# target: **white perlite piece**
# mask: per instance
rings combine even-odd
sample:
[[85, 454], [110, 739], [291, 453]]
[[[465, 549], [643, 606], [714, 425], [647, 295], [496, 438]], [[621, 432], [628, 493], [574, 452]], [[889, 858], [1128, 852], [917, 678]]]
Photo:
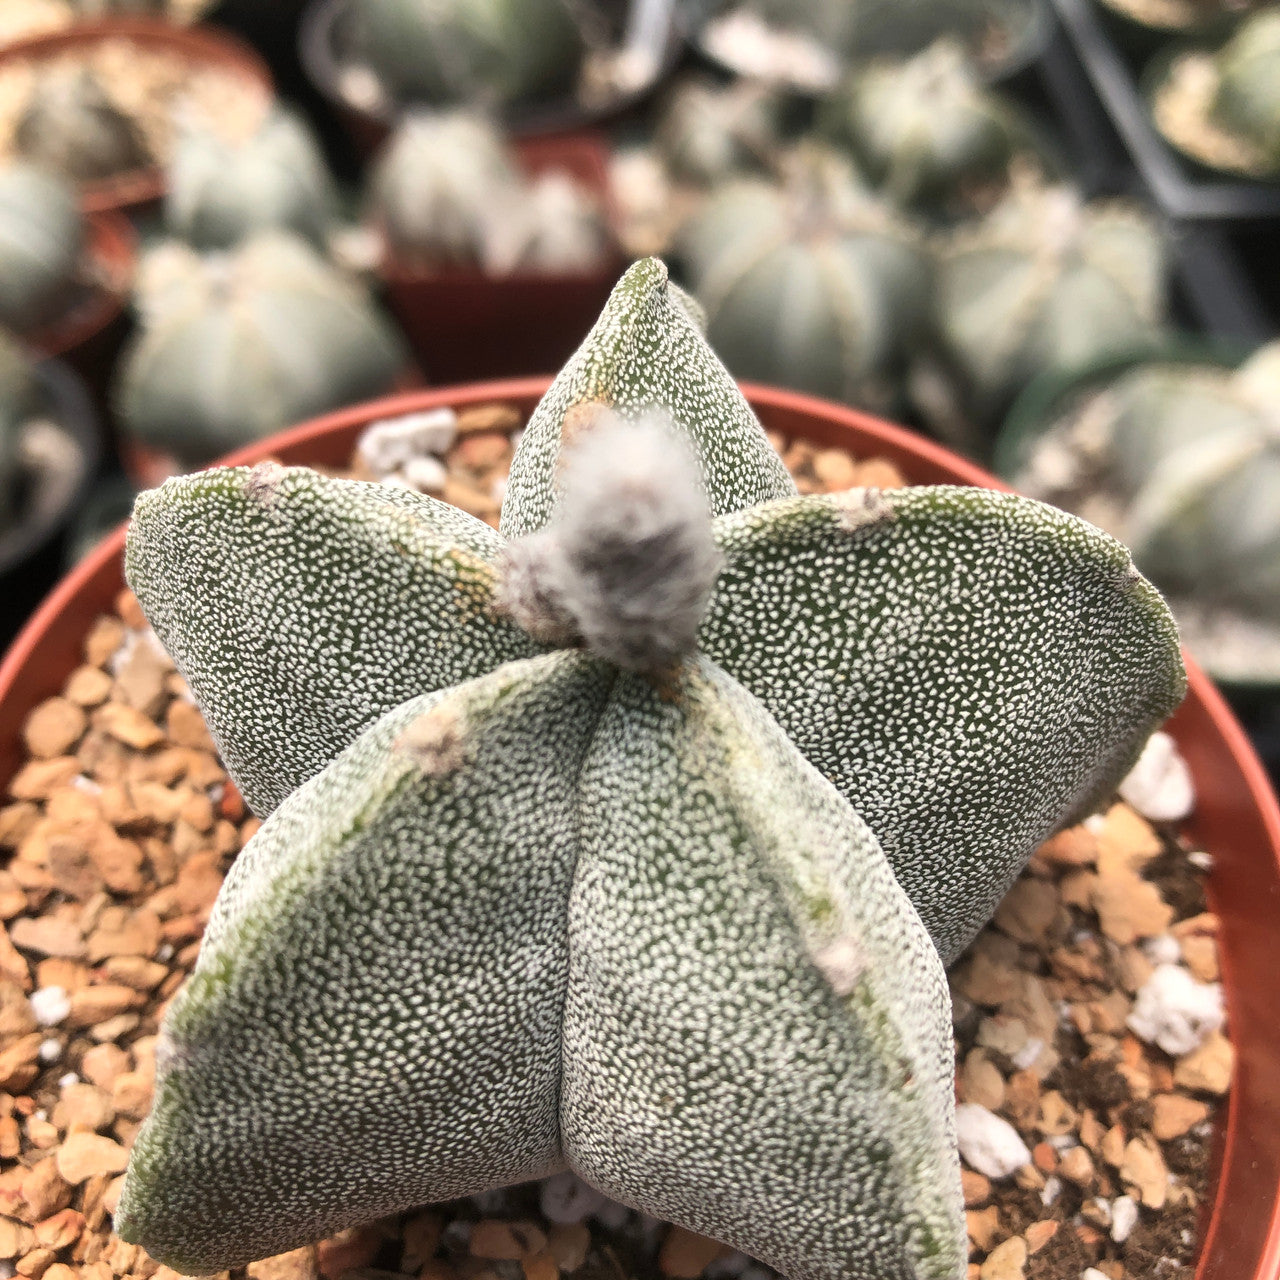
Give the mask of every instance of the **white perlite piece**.
[[981, 1105], [968, 1103], [956, 1106], [956, 1134], [961, 1157], [971, 1168], [993, 1179], [1006, 1178], [1031, 1161], [1031, 1153], [1013, 1126]]
[[571, 1171], [566, 1171], [542, 1181], [540, 1192], [540, 1210], [547, 1220], [558, 1225], [574, 1225], [583, 1222], [605, 1205], [605, 1197], [587, 1184]]
[[456, 435], [457, 417], [452, 409], [441, 408], [373, 422], [363, 432], [356, 446], [356, 458], [377, 477], [382, 478], [399, 470], [413, 459], [443, 455], [451, 446]]
[[32, 1013], [38, 1025], [48, 1027], [60, 1023], [68, 1016], [71, 1010], [70, 1000], [65, 990], [58, 986], [41, 987], [33, 992], [29, 999]]
[[1177, 964], [1181, 957], [1181, 948], [1177, 939], [1167, 932], [1152, 937], [1146, 940], [1142, 944], [1143, 951], [1153, 965]]
[[1136, 764], [1119, 786], [1120, 797], [1146, 819], [1155, 822], [1173, 822], [1187, 817], [1194, 809], [1195, 795], [1190, 771], [1171, 736], [1161, 731], [1152, 734]]
[[1139, 1212], [1137, 1203], [1131, 1196], [1118, 1196], [1110, 1205], [1111, 1223], [1110, 1234], [1115, 1243], [1124, 1243], [1130, 1235], [1138, 1220]]
[[1209, 1034], [1222, 1026], [1225, 1016], [1221, 984], [1200, 983], [1186, 970], [1175, 964], [1161, 964], [1137, 993], [1134, 1009], [1127, 1019], [1127, 1026], [1147, 1043], [1154, 1043], [1172, 1056], [1181, 1056], [1197, 1048]]

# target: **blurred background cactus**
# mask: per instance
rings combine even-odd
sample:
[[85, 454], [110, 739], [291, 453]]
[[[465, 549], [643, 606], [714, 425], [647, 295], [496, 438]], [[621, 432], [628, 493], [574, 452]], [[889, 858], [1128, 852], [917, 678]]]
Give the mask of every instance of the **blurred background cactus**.
[[115, 394], [120, 419], [133, 441], [191, 467], [307, 417], [387, 390], [405, 365], [402, 344], [362, 289], [325, 262], [304, 241], [279, 231], [261, 232], [228, 251], [201, 256], [187, 246], [170, 242], [151, 251], [139, 273], [135, 302], [140, 328], [122, 357]]
[[957, 232], [940, 249], [937, 265], [934, 319], [938, 343], [957, 385], [961, 427], [950, 429], [957, 443], [977, 453], [986, 453], [990, 435], [1014, 397], [1032, 379], [1047, 370], [1064, 368], [1156, 338], [1165, 319], [1165, 247], [1156, 226], [1135, 207], [1113, 203], [1085, 203], [1071, 189], [1020, 183], [982, 222]]
[[784, 184], [780, 189], [756, 180], [727, 185], [690, 219], [678, 239], [678, 252], [693, 292], [706, 311], [708, 338], [735, 376], [775, 383], [882, 409], [894, 404], [895, 380], [927, 309], [928, 279], [920, 235], [864, 187], [845, 158], [815, 145], [794, 151], [783, 164]]
[[1136, 360], [1112, 375], [1086, 374], [1075, 384], [1064, 380], [1045, 413], [1014, 413], [1004, 460], [1022, 490], [1076, 511], [1127, 542], [1138, 564], [1169, 595], [1187, 645], [1216, 678], [1234, 685], [1280, 687], [1280, 397], [1280, 342], [1260, 349], [1236, 370], [1202, 360]]
[[1215, 169], [1260, 178], [1280, 178], [1280, 7], [1270, 6], [1245, 19], [1234, 35], [1214, 53], [1194, 48], [1175, 55], [1150, 91], [1154, 119], [1166, 138], [1195, 161]]
[[733, 176], [770, 169], [781, 143], [781, 103], [777, 94], [766, 86], [749, 80], [723, 87], [702, 78], [684, 81], [672, 90], [655, 131], [654, 145], [672, 179], [708, 187]]
[[937, 214], [954, 214], [992, 202], [992, 195], [1008, 185], [1009, 165], [1016, 155], [1034, 156], [1032, 133], [1024, 114], [1011, 102], [983, 86], [962, 46], [951, 37], [938, 41], [908, 61], [879, 61], [870, 63], [823, 103], [823, 131], [834, 141], [850, 147], [869, 176], [895, 201]]
[[477, 267], [488, 275], [501, 276], [520, 271], [548, 273], [587, 272], [602, 263], [611, 244], [600, 201], [563, 171], [550, 171], [529, 178], [491, 119], [466, 112], [432, 113], [419, 111], [407, 115], [379, 157], [370, 176], [368, 218], [389, 251], [407, 268], [430, 271], [451, 267]]
[[386, 98], [395, 103], [498, 105], [552, 97], [572, 90], [586, 46], [570, 0], [361, 0], [352, 11], [350, 56], [372, 72]]
[[0, 329], [0, 537], [17, 523], [19, 515], [22, 477], [21, 438], [24, 426], [39, 403], [39, 389], [28, 358], [12, 337]]
[[32, 96], [18, 121], [14, 135], [17, 152], [25, 158], [58, 171], [79, 182], [101, 179], [147, 166], [152, 160], [146, 141], [135, 120], [114, 105], [95, 73], [87, 67], [64, 67], [42, 73], [39, 92]]
[[0, 323], [20, 332], [28, 332], [54, 318], [67, 301], [79, 278], [86, 238], [85, 227], [74, 188], [57, 175], [23, 162], [0, 167]]
[[167, 170], [165, 221], [168, 231], [199, 248], [226, 248], [258, 230], [275, 227], [299, 233], [318, 247], [323, 247], [337, 217], [336, 192], [323, 155], [310, 127], [295, 114], [276, 105], [256, 130], [239, 139], [229, 139], [208, 122], [192, 121], [179, 128], [176, 145]]

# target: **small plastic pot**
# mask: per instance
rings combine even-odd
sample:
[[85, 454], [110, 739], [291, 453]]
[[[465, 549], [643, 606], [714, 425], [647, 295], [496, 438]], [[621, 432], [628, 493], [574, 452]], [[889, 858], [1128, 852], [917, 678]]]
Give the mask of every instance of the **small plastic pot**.
[[[266, 65], [251, 47], [232, 36], [207, 27], [184, 27], [160, 20], [118, 17], [76, 22], [72, 27], [39, 34], [0, 48], [0, 67], [22, 60], [45, 60], [111, 40], [123, 40], [153, 51], [174, 54], [193, 64], [222, 68], [272, 95], [273, 81]], [[165, 174], [160, 166], [134, 170], [80, 185], [81, 203], [88, 213], [110, 210], [139, 210], [156, 204], [165, 192]]]
[[[1275, 1017], [1272, 976], [1280, 967], [1280, 806], [1244, 733], [1212, 683], [1189, 661], [1189, 694], [1168, 725], [1192, 771], [1199, 800], [1186, 834], [1215, 856], [1207, 887], [1211, 906], [1221, 919], [1221, 965], [1236, 1059], [1230, 1095], [1219, 1113], [1218, 1164], [1214, 1194], [1205, 1204], [1196, 1280], [1276, 1280], [1280, 1273], [1280, 1041], [1280, 1020]], [[0, 785], [10, 779], [21, 761], [21, 726], [31, 708], [60, 690], [68, 674], [81, 661], [84, 636], [98, 614], [109, 610], [122, 584], [123, 527], [102, 542], [60, 585], [29, 623], [0, 666]], [[923, 438], [852, 409], [793, 392], [744, 383], [743, 390], [767, 428], [789, 436], [893, 461], [913, 483], [971, 484], [1006, 490], [996, 477]], [[377, 419], [444, 406], [459, 408], [502, 401], [528, 414], [550, 384], [544, 377], [482, 383], [393, 396], [318, 418], [224, 459], [224, 465], [249, 465], [269, 457], [292, 465], [346, 466], [361, 430]]]
[[[601, 311], [625, 263], [616, 247], [594, 268], [586, 272], [549, 274], [521, 271], [497, 278], [470, 267], [424, 270], [388, 255], [380, 271], [385, 297], [430, 381], [437, 383], [465, 381], [478, 378], [532, 374], [563, 365]], [[528, 176], [556, 170], [567, 173], [601, 202], [610, 226], [615, 222], [609, 193], [606, 143], [592, 134], [524, 139], [516, 145], [516, 157]]]

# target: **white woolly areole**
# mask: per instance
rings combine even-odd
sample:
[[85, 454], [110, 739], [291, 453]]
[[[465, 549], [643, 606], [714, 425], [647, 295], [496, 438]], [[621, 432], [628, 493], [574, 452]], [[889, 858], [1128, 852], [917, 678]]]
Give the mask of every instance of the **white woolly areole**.
[[499, 595], [501, 606], [531, 635], [550, 644], [578, 637], [596, 656], [625, 669], [653, 673], [667, 669], [694, 650], [698, 628], [722, 560], [712, 535], [709, 503], [700, 483], [698, 462], [689, 445], [664, 416], [655, 413], [629, 423], [604, 410], [565, 454], [561, 498], [549, 527], [509, 545]]
[[1013, 1126], [981, 1105], [975, 1104], [961, 1104], [956, 1107], [956, 1135], [961, 1156], [970, 1167], [990, 1178], [997, 1179], [1008, 1177], [1031, 1160], [1031, 1153]]
[[1213, 1032], [1223, 1025], [1225, 1014], [1221, 985], [1197, 982], [1186, 969], [1174, 964], [1161, 964], [1137, 993], [1134, 1009], [1127, 1019], [1127, 1026], [1145, 1041], [1154, 1043], [1174, 1057], [1194, 1051]]

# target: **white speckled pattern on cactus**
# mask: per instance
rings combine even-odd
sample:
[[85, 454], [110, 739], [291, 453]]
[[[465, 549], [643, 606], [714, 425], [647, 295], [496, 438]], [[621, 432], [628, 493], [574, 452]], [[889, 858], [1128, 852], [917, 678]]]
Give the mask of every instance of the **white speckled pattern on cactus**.
[[222, 469], [176, 478], [138, 498], [127, 544], [126, 575], [157, 635], [188, 682], [235, 782], [254, 811], [264, 815], [340, 752], [369, 724], [410, 697], [484, 674], [504, 661], [534, 655], [540, 649], [518, 628], [490, 616], [489, 605], [503, 539], [489, 526], [451, 505], [400, 488], [324, 478], [307, 469], [262, 464], [255, 469]]
[[953, 1129], [950, 1003], [942, 964], [868, 828], [798, 752], [752, 696], [706, 661], [687, 670], [677, 692], [664, 694], [637, 676], [620, 676], [581, 770], [582, 853], [570, 906], [570, 978], [565, 1020], [564, 1142], [570, 1165], [605, 1194], [737, 1246], [798, 1280], [922, 1280], [963, 1275], [966, 1257]]
[[564, 416], [575, 406], [602, 403], [624, 418], [642, 416], [659, 405], [692, 440], [703, 465], [703, 480], [714, 515], [796, 494], [795, 485], [742, 394], [701, 333], [692, 311], [668, 280], [666, 266], [654, 258], [635, 262], [617, 285], [600, 319], [554, 382], [532, 416], [513, 461], [502, 512], [501, 531], [512, 538], [536, 531], [549, 520], [555, 501]]
[[[137, 1138], [115, 1228], [186, 1274], [205, 1274], [268, 1256], [398, 1210], [539, 1176], [562, 1168], [558, 1122], [561, 1022], [568, 968], [567, 903], [578, 850], [577, 773], [613, 678], [611, 669], [580, 654], [563, 652], [509, 665], [461, 688], [417, 698], [385, 717], [278, 810], [233, 865], [211, 917], [195, 972], [172, 1006], [157, 1051], [158, 1081], [154, 1110]], [[464, 762], [452, 771], [423, 769], [403, 739], [431, 712], [453, 725]]]
[[704, 650], [761, 700], [808, 759], [831, 780], [871, 827], [947, 962], [955, 957], [988, 918], [1037, 843], [1116, 786], [1149, 734], [1178, 703], [1185, 687], [1173, 621], [1157, 592], [1137, 574], [1124, 547], [1089, 524], [1032, 500], [972, 488], [932, 486], [879, 493], [886, 519], [859, 521], [856, 492], [781, 502], [717, 519], [716, 536], [726, 559], [699, 636]]

